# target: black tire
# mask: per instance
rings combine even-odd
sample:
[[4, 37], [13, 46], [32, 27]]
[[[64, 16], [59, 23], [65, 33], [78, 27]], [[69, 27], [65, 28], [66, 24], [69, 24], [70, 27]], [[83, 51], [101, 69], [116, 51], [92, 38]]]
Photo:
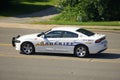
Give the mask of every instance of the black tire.
[[33, 54], [35, 53], [35, 49], [32, 43], [28, 42], [24, 42], [21, 46], [21, 52], [20, 53], [28, 55]]
[[86, 57], [90, 54], [89, 53], [88, 48], [87, 47], [83, 45], [78, 45], [80, 46], [76, 46], [74, 50], [75, 57], [76, 56], [81, 58]]

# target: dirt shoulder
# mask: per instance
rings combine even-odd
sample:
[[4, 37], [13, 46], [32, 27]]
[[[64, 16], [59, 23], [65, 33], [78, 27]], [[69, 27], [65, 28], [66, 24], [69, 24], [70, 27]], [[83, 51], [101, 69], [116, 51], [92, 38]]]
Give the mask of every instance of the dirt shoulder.
[[[0, 28], [21, 28], [30, 29], [34, 29], [47, 30], [53, 28], [54, 27], [56, 27], [63, 26], [61, 27], [66, 26], [72, 26], [70, 25], [50, 25], [36, 24], [30, 24], [16, 23], [12, 23], [0, 22]], [[114, 29], [120, 29], [120, 26], [73, 26], [76, 27], [81, 27], [94, 30], [104, 31], [109, 31], [120, 32], [119, 30], [111, 30]], [[109, 30], [106, 30], [107, 28]], [[104, 29], [105, 29], [105, 30], [104, 30]]]
[[16, 23], [6, 23], [0, 22], [0, 27], [3, 28], [18, 28], [31, 29], [39, 29], [43, 30], [50, 29], [57, 26], [58, 25], [42, 25], [34, 24], [30, 24]]

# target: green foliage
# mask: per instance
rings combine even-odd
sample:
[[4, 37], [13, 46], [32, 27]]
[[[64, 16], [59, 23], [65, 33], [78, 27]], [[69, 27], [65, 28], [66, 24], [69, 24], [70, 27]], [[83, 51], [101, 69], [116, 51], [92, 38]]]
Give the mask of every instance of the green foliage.
[[59, 17], [56, 17], [56, 20], [61, 20], [76, 21], [80, 21], [78, 22], [85, 21], [109, 21], [116, 20], [120, 20], [119, 13], [120, 15], [120, 5], [119, 7], [120, 0], [61, 0], [59, 3], [59, 7], [62, 11], [62, 12]]
[[120, 22], [120, 15], [119, 17], [120, 13], [120, 0], [108, 0], [107, 6], [105, 10], [104, 9], [104, 14], [102, 15], [106, 18], [105, 19], [110, 21], [115, 20], [119, 20]]

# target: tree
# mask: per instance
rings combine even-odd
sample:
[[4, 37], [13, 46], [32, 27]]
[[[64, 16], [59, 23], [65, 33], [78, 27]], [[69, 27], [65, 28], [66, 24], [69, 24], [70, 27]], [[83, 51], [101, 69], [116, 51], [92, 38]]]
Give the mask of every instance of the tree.
[[65, 16], [63, 17], [59, 18], [61, 19], [62, 18], [62, 20], [78, 21], [102, 21], [116, 20], [120, 20], [119, 13], [120, 15], [120, 4], [119, 6], [120, 0], [61, 0], [59, 4], [60, 4], [62, 11], [63, 9], [61, 16]]
[[1, 5], [0, 9], [5, 9], [9, 7], [9, 6], [14, 4], [19, 3], [20, 0], [0, 0], [0, 7]]
[[120, 15], [119, 17], [120, 13], [120, 0], [108, 0], [108, 3], [105, 5], [108, 7], [105, 8], [103, 16], [104, 16], [105, 20], [111, 21], [116, 20], [120, 21]]

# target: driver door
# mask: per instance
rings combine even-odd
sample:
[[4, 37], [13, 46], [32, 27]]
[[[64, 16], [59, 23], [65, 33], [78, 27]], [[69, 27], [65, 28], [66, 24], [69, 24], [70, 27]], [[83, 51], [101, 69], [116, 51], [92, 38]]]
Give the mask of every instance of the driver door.
[[50, 31], [52, 32], [48, 32], [46, 35], [45, 33], [44, 40], [45, 45], [44, 46], [45, 52], [56, 52], [57, 43], [58, 43], [62, 35], [62, 31]]

